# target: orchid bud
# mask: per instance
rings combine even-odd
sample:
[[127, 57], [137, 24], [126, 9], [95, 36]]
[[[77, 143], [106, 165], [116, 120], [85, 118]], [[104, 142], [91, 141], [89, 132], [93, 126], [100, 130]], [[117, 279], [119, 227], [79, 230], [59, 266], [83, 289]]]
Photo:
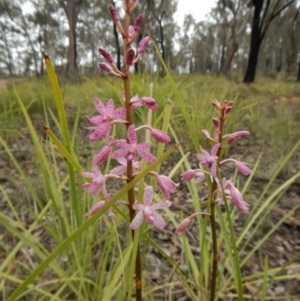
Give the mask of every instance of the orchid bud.
[[236, 136], [234, 137], [240, 138], [241, 137], [245, 137], [249, 135], [251, 133], [248, 131], [239, 131], [232, 133]]
[[135, 34], [135, 30], [133, 26], [131, 24], [128, 29], [128, 35], [129, 39], [132, 39], [133, 38]]
[[210, 135], [208, 131], [203, 129], [202, 132], [202, 133], [205, 137], [210, 138]]
[[158, 129], [152, 129], [151, 131], [151, 135], [158, 141], [162, 143], [169, 143], [171, 142], [171, 138], [164, 132]]
[[240, 173], [247, 176], [247, 175], [251, 174], [251, 169], [247, 167], [249, 166], [246, 165], [246, 163], [240, 161], [236, 161], [235, 164], [237, 168]]
[[139, 31], [142, 24], [144, 20], [144, 15], [142, 14], [138, 16], [135, 21], [134, 26], [134, 31], [137, 32]]
[[135, 52], [132, 48], [128, 50], [127, 53], [126, 58], [126, 62], [127, 66], [131, 66], [133, 63], [135, 56]]
[[227, 106], [224, 112], [225, 116], [227, 115], [231, 112], [232, 108], [231, 106]]
[[118, 12], [115, 6], [111, 4], [108, 6], [111, 17], [114, 23], [117, 24], [119, 21], [120, 23], [120, 17]]
[[176, 233], [181, 234], [183, 234], [187, 229], [191, 221], [191, 219], [187, 218], [183, 220], [179, 225], [176, 230]]
[[184, 183], [189, 181], [195, 176], [196, 172], [193, 170], [191, 169], [186, 171], [182, 174], [181, 175], [181, 179], [183, 182]]
[[214, 105], [219, 111], [221, 107], [221, 106], [218, 100], [214, 100], [212, 103], [213, 107]]
[[145, 52], [148, 45], [150, 41], [150, 37], [148, 36], [144, 38], [139, 42], [138, 53], [143, 54]]
[[111, 72], [113, 71], [113, 68], [108, 64], [104, 62], [102, 62], [98, 64], [99, 68], [110, 73]]
[[212, 121], [214, 125], [218, 130], [220, 126], [220, 123], [218, 119], [217, 118], [213, 118]]
[[110, 52], [105, 49], [100, 47], [99, 50], [100, 54], [111, 64], [113, 64], [114, 61], [112, 56]]

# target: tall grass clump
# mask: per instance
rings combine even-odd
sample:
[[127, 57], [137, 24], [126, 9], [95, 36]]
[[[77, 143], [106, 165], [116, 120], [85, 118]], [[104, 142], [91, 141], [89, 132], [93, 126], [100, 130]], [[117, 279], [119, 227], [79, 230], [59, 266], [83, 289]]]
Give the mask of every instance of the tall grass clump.
[[[137, 50], [133, 47], [144, 19], [143, 13], [130, 25], [131, 16], [137, 1], [125, 0], [123, 21], [113, 4], [108, 5], [110, 15], [123, 41], [123, 69], [119, 70], [115, 65], [113, 55], [105, 48], [98, 48], [105, 61], [98, 66], [109, 74], [109, 79], [98, 79], [112, 83], [108, 89], [89, 80], [79, 84], [90, 89], [71, 95], [67, 85], [62, 92], [50, 59], [45, 53], [44, 58], [56, 109], [48, 104], [48, 100], [41, 103], [45, 118], [43, 128], [47, 136], [43, 141], [39, 135], [28, 112], [30, 108], [19, 96], [17, 90], [12, 91], [17, 104], [6, 112], [16, 109], [24, 118], [33, 144], [34, 168], [38, 181], [29, 177], [1, 134], [0, 142], [10, 160], [18, 172], [18, 185], [27, 187], [25, 193], [20, 195], [20, 201], [26, 204], [22, 213], [18, 212], [18, 205], [2, 185], [0, 190], [11, 214], [0, 213], [0, 223], [17, 243], [5, 248], [6, 257], [0, 264], [0, 286], [4, 300], [177, 300], [216, 300], [228, 298], [242, 300], [268, 300], [268, 284], [276, 280], [296, 279], [299, 275], [285, 272], [291, 263], [299, 258], [300, 251], [279, 268], [271, 268], [266, 256], [260, 269], [249, 274], [244, 270], [249, 260], [272, 235], [300, 206], [296, 206], [289, 211], [270, 229], [262, 234], [263, 221], [276, 205], [285, 191], [300, 175], [295, 173], [274, 190], [274, 181], [298, 149], [300, 141], [281, 159], [263, 190], [254, 201], [248, 200], [261, 156], [255, 156], [254, 164], [249, 164], [226, 151], [236, 142], [249, 138], [250, 131], [242, 127], [247, 119], [240, 120], [231, 109], [236, 102], [237, 110], [246, 114], [253, 109], [253, 105], [243, 106], [238, 101], [239, 93], [227, 94], [218, 90], [203, 96], [203, 101], [191, 94], [188, 103], [183, 99], [180, 89], [188, 89], [192, 86], [189, 76], [177, 85], [160, 56], [157, 46], [153, 43], [161, 60], [166, 76], [158, 94], [156, 83], [148, 85], [147, 80], [131, 74], [130, 69], [143, 58], [151, 38], [145, 36], [138, 44]], [[151, 248], [168, 267], [171, 276], [158, 275], [158, 284], [153, 281], [148, 273]], [[169, 248], [164, 248], [158, 238], [170, 235], [170, 241], [180, 243], [181, 255], [179, 260]], [[178, 173], [182, 173], [182, 210], [176, 212], [174, 197], [178, 191]], [[83, 107], [87, 116], [84, 130], [80, 127]], [[82, 97], [84, 106], [71, 104], [76, 97]], [[217, 101], [215, 97], [231, 97], [234, 101]], [[47, 100], [49, 96], [43, 89], [39, 98]], [[80, 141], [77, 136], [80, 131], [86, 133]], [[259, 236], [259, 240], [253, 248], [248, 247]], [[68, 107], [73, 115], [71, 128]], [[92, 93], [100, 94], [91, 101]], [[188, 150], [197, 156], [189, 156]], [[162, 291], [165, 297], [158, 297]], [[234, 228], [239, 222], [239, 229]]]

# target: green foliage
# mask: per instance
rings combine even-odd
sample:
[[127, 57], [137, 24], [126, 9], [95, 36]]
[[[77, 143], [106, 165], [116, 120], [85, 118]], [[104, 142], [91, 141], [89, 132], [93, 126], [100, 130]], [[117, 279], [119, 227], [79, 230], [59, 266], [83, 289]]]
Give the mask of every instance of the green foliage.
[[[1, 246], [5, 255], [0, 263], [0, 288], [3, 292], [4, 300], [14, 300], [22, 292], [22, 300], [111, 300], [124, 300], [124, 293], [132, 284], [132, 278], [123, 281], [128, 273], [133, 276], [133, 267], [129, 266], [131, 251], [136, 249], [136, 240], [131, 244], [127, 243], [128, 238], [122, 210], [114, 206], [115, 217], [104, 214], [130, 188], [126, 186], [93, 217], [84, 222], [83, 217], [94, 202], [89, 194], [81, 190], [82, 179], [77, 172], [91, 160], [92, 148], [82, 137], [87, 133], [78, 135], [85, 123], [85, 115], [92, 116], [94, 111], [92, 99], [95, 95], [105, 102], [113, 97], [116, 103], [122, 104], [119, 83], [113, 78], [106, 78], [86, 79], [74, 86], [67, 84], [61, 86], [63, 96], [56, 99], [61, 114], [54, 113], [55, 107], [48, 83], [44, 81], [26, 80], [16, 85], [15, 89], [0, 91], [0, 143], [16, 171], [20, 193], [19, 199], [15, 199], [6, 192], [5, 186], [0, 185], [0, 190], [11, 214], [0, 214], [0, 224], [5, 227], [5, 239], [16, 239], [17, 243], [10, 248]], [[230, 222], [240, 218], [235, 211], [218, 210], [217, 215], [220, 228], [218, 243], [224, 245], [220, 258], [220, 275], [218, 279], [218, 298], [237, 297], [237, 287], [244, 289], [246, 284], [256, 285], [257, 291], [251, 295], [244, 295], [245, 301], [260, 295], [262, 301], [267, 298], [267, 284], [275, 280], [298, 278], [296, 274], [283, 275], [288, 266], [300, 257], [299, 252], [281, 268], [271, 268], [266, 257], [262, 269], [245, 277], [243, 269], [254, 253], [300, 206], [290, 209], [269, 231], [265, 232], [263, 222], [288, 188], [300, 175], [293, 170], [289, 162], [293, 162], [300, 147], [297, 136], [300, 88], [296, 84], [262, 79], [250, 86], [227, 81], [220, 77], [204, 76], [178, 76], [172, 79], [170, 74], [165, 78], [142, 76], [132, 76], [132, 94], [149, 95], [149, 84], [153, 82], [153, 94], [161, 109], [154, 113], [154, 122], [167, 128], [176, 141], [182, 142], [177, 155], [179, 163], [172, 168], [169, 176], [175, 176], [189, 167], [186, 152], [198, 153], [198, 146], [206, 143], [201, 134], [201, 128], [210, 129], [213, 112], [211, 101], [216, 98], [236, 101], [232, 115], [228, 122], [228, 132], [244, 129], [251, 130], [251, 145], [260, 145], [260, 150], [255, 154], [249, 154], [255, 163], [251, 177], [244, 183], [239, 183], [246, 198], [252, 194], [254, 178], [272, 174], [251, 205], [251, 212], [239, 233], [234, 235]], [[151, 244], [174, 269], [176, 276], [162, 287], [166, 289], [181, 286], [192, 301], [207, 298], [210, 281], [211, 258], [210, 253], [211, 243], [207, 234], [208, 218], [199, 216], [193, 227], [197, 228], [199, 256], [193, 254], [194, 241], [189, 240], [187, 236], [182, 236], [183, 260], [180, 266], [141, 229], [135, 237], [142, 237], [142, 242]], [[34, 175], [28, 175], [24, 166], [19, 162], [10, 148], [12, 139], [22, 139], [23, 135], [30, 136], [34, 148], [33, 153]], [[192, 201], [186, 210], [198, 211], [208, 204], [198, 193], [198, 188], [190, 183], [187, 187], [189, 197]], [[50, 139], [41, 136], [34, 121], [40, 114], [53, 131], [48, 130]], [[20, 203], [26, 203], [26, 213], [32, 217], [32, 223], [28, 226], [20, 213]], [[149, 283], [145, 291], [145, 300], [153, 300], [156, 287]], [[261, 151], [263, 159], [273, 154], [270, 166], [260, 165], [256, 159]], [[161, 159], [149, 169], [159, 165], [168, 155], [159, 147], [157, 151]], [[179, 219], [168, 209], [168, 218], [176, 228]], [[260, 242], [249, 252], [249, 243], [263, 233]], [[36, 236], [36, 231], [44, 231], [47, 240], [39, 240]], [[276, 178], [283, 175], [285, 180], [281, 185], [275, 183]], [[138, 117], [142, 123], [146, 120], [146, 116], [141, 110]], [[194, 136], [187, 131], [187, 119], [193, 129]], [[130, 184], [137, 182], [146, 174], [146, 170]], [[167, 100], [172, 100], [172, 105], [164, 111]], [[181, 217], [185, 217], [186, 211], [180, 213]], [[237, 255], [240, 261], [238, 266]]]

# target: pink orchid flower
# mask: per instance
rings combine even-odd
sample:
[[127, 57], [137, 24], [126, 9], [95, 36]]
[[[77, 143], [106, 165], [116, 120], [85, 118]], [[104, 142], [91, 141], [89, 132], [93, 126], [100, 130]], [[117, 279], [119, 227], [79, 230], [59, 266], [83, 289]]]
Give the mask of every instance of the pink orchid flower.
[[151, 145], [151, 143], [150, 142], [146, 143], [142, 143], [138, 144], [137, 142], [137, 138], [134, 125], [131, 125], [128, 129], [127, 133], [127, 137], [129, 142], [128, 144], [125, 140], [117, 140], [113, 142], [113, 146], [114, 145], [120, 148], [118, 149], [112, 153], [112, 158], [115, 159], [119, 159], [125, 156], [128, 161], [132, 161], [136, 160], [136, 155], [137, 153], [145, 160], [149, 163], [154, 163], [157, 159], [148, 151]]
[[202, 147], [201, 150], [202, 154], [197, 154], [196, 156], [198, 160], [199, 160], [201, 165], [206, 166], [210, 166], [211, 168], [211, 173], [212, 177], [216, 178], [217, 176], [217, 171], [216, 169], [218, 157], [216, 156], [219, 148], [221, 144], [219, 143], [218, 143], [214, 145], [210, 153], [204, 149]]
[[84, 183], [82, 186], [85, 188], [90, 189], [93, 196], [96, 197], [102, 189], [103, 195], [106, 199], [110, 199], [112, 197], [108, 193], [106, 189], [105, 183], [108, 177], [109, 178], [119, 178], [119, 176], [110, 174], [104, 175], [101, 172], [98, 168], [96, 164], [94, 164], [93, 167], [92, 172], [82, 172], [82, 176], [86, 178], [91, 178], [93, 182]]
[[163, 209], [170, 206], [172, 204], [168, 201], [164, 201], [164, 202], [151, 205], [153, 200], [153, 187], [148, 185], [145, 189], [144, 193], [143, 204], [139, 204], [136, 202], [134, 203], [133, 208], [135, 210], [139, 210], [139, 211], [136, 215], [132, 221], [129, 226], [130, 229], [134, 230], [138, 228], [140, 226], [144, 219], [148, 224], [152, 224], [161, 230], [165, 229], [166, 223], [161, 215], [156, 212], [156, 210], [161, 209]]
[[[124, 174], [127, 170], [127, 160], [124, 158], [120, 158], [116, 160], [121, 164], [121, 165], [112, 169], [110, 172], [111, 174], [120, 175]], [[132, 164], [132, 173], [135, 174], [136, 174], [136, 169], [140, 168], [141, 164], [141, 161], [133, 161]]]
[[[224, 190], [225, 194], [231, 195], [230, 196], [232, 202], [240, 212], [248, 214], [249, 212], [249, 204], [246, 203], [243, 199], [242, 195], [239, 190], [235, 187], [232, 181], [233, 180], [228, 180], [224, 178], [223, 177], [222, 183]], [[221, 188], [219, 183], [218, 182], [219, 189], [218, 189], [221, 194], [222, 194], [222, 188]], [[221, 200], [222, 204], [224, 202], [222, 196]]]

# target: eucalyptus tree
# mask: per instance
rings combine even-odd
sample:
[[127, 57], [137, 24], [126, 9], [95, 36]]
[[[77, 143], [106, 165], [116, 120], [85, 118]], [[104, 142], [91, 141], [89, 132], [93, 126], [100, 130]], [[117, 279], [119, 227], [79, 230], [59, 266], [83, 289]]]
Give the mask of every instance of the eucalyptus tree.
[[83, 1], [80, 14], [78, 17], [78, 24], [77, 28], [78, 36], [78, 46], [79, 62], [81, 66], [88, 66], [93, 75], [96, 73], [98, 68], [96, 63], [100, 58], [98, 51], [99, 46], [106, 47], [114, 56], [116, 53], [116, 61], [118, 65], [118, 68], [121, 67], [119, 46], [114, 47], [105, 45], [119, 45], [116, 41], [114, 33], [114, 24], [111, 19], [109, 14], [107, 1], [99, 0], [93, 0], [89, 1]]
[[[171, 0], [159, 0], [155, 1], [151, 0], [144, 0], [136, 3], [141, 7], [137, 11], [144, 12], [145, 16], [144, 24], [141, 29], [139, 38], [137, 42], [144, 36], [150, 34], [152, 38], [158, 46], [160, 50], [162, 58], [167, 64], [170, 69], [175, 69], [176, 67], [174, 63], [174, 60], [176, 56], [174, 48], [175, 40], [176, 33], [179, 29], [175, 22], [174, 18], [177, 8], [177, 1]], [[144, 64], [143, 68], [155, 70], [160, 64], [155, 54], [149, 50], [148, 54], [151, 58], [152, 63], [150, 64], [146, 62], [142, 63]], [[157, 61], [154, 67], [153, 65], [153, 61]], [[133, 19], [137, 16], [133, 15], [132, 17]]]
[[277, 17], [289, 6], [297, 0], [252, 0], [253, 14], [251, 33], [250, 51], [249, 53], [247, 69], [244, 78], [244, 83], [250, 83], [254, 81], [255, 77], [258, 59], [259, 55], [260, 47], [268, 29], [272, 21]]
[[77, 36], [76, 29], [77, 25], [78, 17], [83, 0], [56, 0], [57, 2], [62, 8], [66, 16], [68, 24], [68, 39], [69, 43], [68, 47], [67, 62], [66, 75], [69, 80], [73, 81], [77, 73]]
[[35, 44], [36, 34], [34, 25], [28, 17], [29, 15], [25, 13], [22, 8], [26, 1], [20, 1], [12, 0], [14, 1], [1, 0], [0, 5], [1, 18], [0, 23], [1, 24], [3, 41], [0, 46], [5, 58], [4, 63], [8, 68], [8, 73], [12, 74], [16, 67], [15, 65], [21, 64], [25, 62], [25, 72], [31, 72], [31, 63], [33, 59], [34, 72], [38, 76], [38, 50]]

